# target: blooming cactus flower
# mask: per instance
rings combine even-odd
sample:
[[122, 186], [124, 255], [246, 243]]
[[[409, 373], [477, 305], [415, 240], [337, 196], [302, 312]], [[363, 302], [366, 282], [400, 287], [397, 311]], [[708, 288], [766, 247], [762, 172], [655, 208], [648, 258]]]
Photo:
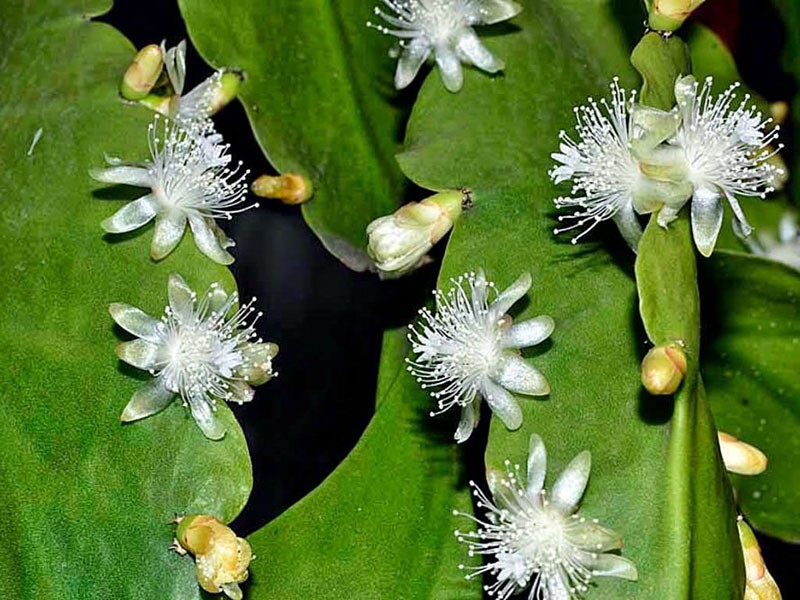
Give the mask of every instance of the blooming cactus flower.
[[248, 567], [253, 557], [251, 548], [247, 540], [239, 537], [228, 527], [213, 516], [207, 515], [189, 515], [177, 520], [178, 526], [173, 547], [178, 553], [184, 555], [188, 552], [195, 556], [196, 566], [196, 576], [202, 589], [213, 594], [221, 592], [233, 600], [242, 600], [243, 595], [239, 585], [249, 577]]
[[[685, 176], [692, 186], [691, 215], [693, 235], [698, 251], [705, 256], [712, 254], [722, 223], [724, 197], [727, 201], [744, 236], [752, 232], [735, 195], [764, 197], [775, 188], [771, 183], [780, 176], [781, 169], [768, 160], [775, 152], [768, 148], [777, 138], [779, 127], [768, 129], [773, 119], [764, 119], [746, 95], [735, 110], [730, 110], [738, 83], [734, 84], [716, 98], [711, 96], [712, 78], [707, 78], [701, 88], [692, 75], [677, 79], [675, 86], [675, 95], [682, 122], [671, 144], [681, 150], [677, 157], [685, 171]], [[666, 226], [681, 206], [667, 207], [659, 213], [659, 223]]]
[[414, 79], [425, 61], [432, 55], [438, 65], [442, 81], [450, 92], [458, 92], [463, 84], [462, 62], [493, 74], [504, 68], [504, 62], [494, 56], [481, 42], [472, 26], [493, 24], [515, 17], [523, 9], [518, 3], [511, 0], [381, 0], [390, 13], [379, 6], [373, 10], [387, 25], [367, 23], [382, 33], [398, 37], [402, 48], [395, 76], [395, 88], [400, 89], [407, 87]]
[[599, 103], [590, 98], [589, 105], [575, 108], [577, 141], [562, 130], [559, 152], [550, 155], [558, 164], [548, 172], [556, 184], [572, 180], [573, 188], [570, 196], [555, 198], [557, 208], [576, 208], [572, 214], [559, 216], [559, 221], [569, 225], [555, 229], [554, 233], [578, 230], [571, 243], [576, 243], [600, 223], [609, 219], [613, 221], [628, 244], [635, 249], [642, 234], [642, 229], [635, 214], [653, 213], [664, 201], [684, 201], [690, 193], [690, 187], [672, 182], [660, 182], [646, 176], [640, 168], [639, 156], [647, 153], [676, 131], [679, 120], [677, 114], [640, 106], [636, 102], [636, 92], [619, 88], [618, 78], [614, 78], [611, 87], [611, 103], [602, 98]]
[[465, 274], [452, 281], [455, 286], [446, 294], [437, 289], [435, 314], [426, 308], [420, 311], [421, 319], [418, 325], [411, 325], [409, 337], [415, 357], [407, 360], [409, 370], [436, 401], [438, 409], [430, 415], [439, 414], [455, 406], [461, 406], [461, 419], [454, 437], [458, 443], [468, 439], [478, 422], [480, 397], [484, 398], [492, 410], [509, 429], [517, 429], [522, 423], [521, 408], [511, 392], [535, 396], [547, 395], [551, 389], [545, 377], [520, 356], [519, 349], [535, 345], [547, 339], [553, 331], [554, 323], [550, 316], [540, 316], [514, 324], [506, 313], [513, 304], [525, 295], [531, 285], [531, 275], [525, 274], [498, 295], [494, 283], [487, 281], [482, 271]]
[[[186, 44], [185, 40], [174, 47], [167, 49], [163, 41], [161, 46], [168, 77], [175, 94], [165, 102], [152, 106], [163, 114], [184, 123], [194, 123], [206, 121], [214, 114], [236, 97], [241, 81], [239, 74], [218, 70], [186, 94], [183, 93], [185, 82], [185, 64]], [[209, 128], [214, 128], [208, 123]]]
[[369, 237], [368, 253], [374, 261], [380, 272], [386, 275], [401, 275], [410, 271], [422, 264], [427, 254], [432, 248], [452, 227], [461, 214], [464, 193], [459, 191], [451, 191], [438, 194], [420, 202], [413, 202], [403, 206], [392, 215], [381, 217], [371, 222], [366, 229]]
[[527, 598], [531, 600], [579, 600], [589, 589], [589, 584], [594, 577], [615, 577], [635, 581], [639, 578], [635, 565], [628, 559], [608, 552], [622, 547], [622, 539], [618, 534], [581, 515], [578, 508], [590, 476], [591, 458], [588, 450], [578, 454], [561, 474], [548, 494], [544, 487], [546, 471], [546, 449], [541, 437], [535, 434], [531, 436], [527, 468], [527, 483], [520, 471], [520, 467], [507, 461], [505, 476], [488, 475], [493, 500], [489, 498], [474, 482], [470, 482], [478, 506], [488, 512], [488, 519], [482, 520], [454, 510], [454, 514], [468, 517], [479, 525], [478, 530], [469, 532], [454, 531], [457, 539], [468, 546], [470, 555], [484, 555], [484, 565], [477, 567], [459, 566], [463, 570], [468, 570], [467, 580], [487, 573], [495, 577], [495, 582], [485, 587], [490, 596], [505, 600], [529, 587]]
[[278, 352], [277, 345], [258, 340], [253, 326], [261, 312], [248, 325], [247, 321], [255, 311], [251, 302], [233, 310], [238, 301], [238, 293], [228, 295], [219, 284], [213, 284], [200, 301], [180, 275], [171, 274], [168, 286], [169, 303], [160, 321], [129, 304], [113, 303], [108, 310], [118, 325], [139, 339], [119, 344], [116, 349], [119, 358], [130, 365], [150, 372], [155, 378], [136, 391], [121, 415], [122, 422], [139, 420], [161, 411], [178, 395], [189, 408], [197, 424], [209, 439], [221, 439], [226, 431], [214, 414], [218, 400], [242, 403], [250, 401], [254, 394], [253, 386], [261, 385], [273, 377], [272, 360]]
[[156, 221], [150, 253], [154, 260], [164, 259], [180, 242], [188, 223], [199, 251], [220, 264], [231, 264], [235, 259], [225, 250], [234, 244], [216, 224], [217, 219], [231, 219], [232, 215], [258, 206], [258, 204], [243, 206], [247, 187], [245, 181], [248, 171], [239, 174], [239, 166], [234, 170], [229, 169], [228, 146], [219, 143], [217, 136], [207, 137], [205, 129], [179, 125], [175, 122], [157, 116], [148, 129], [148, 136], [151, 159], [145, 163], [126, 163], [116, 159], [109, 159], [109, 168], [92, 170], [91, 176], [101, 182], [149, 188], [149, 193], [124, 206], [101, 224], [105, 231], [115, 234], [136, 230], [152, 220]]

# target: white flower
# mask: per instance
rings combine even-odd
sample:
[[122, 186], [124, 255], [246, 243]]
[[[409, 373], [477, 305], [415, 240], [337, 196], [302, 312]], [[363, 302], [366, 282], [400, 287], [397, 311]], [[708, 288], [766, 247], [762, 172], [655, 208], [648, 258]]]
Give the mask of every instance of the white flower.
[[391, 215], [378, 218], [369, 224], [366, 231], [369, 237], [368, 253], [383, 274], [400, 275], [410, 271], [424, 262], [426, 255], [439, 240], [452, 228], [454, 221], [458, 219], [461, 213], [463, 203], [468, 201], [468, 193], [460, 191], [448, 191], [437, 194], [418, 203], [413, 202], [403, 206]]
[[[461, 406], [461, 419], [454, 437], [458, 443], [469, 438], [478, 421], [480, 396], [484, 398], [492, 410], [509, 429], [516, 429], [522, 424], [522, 414], [517, 401], [511, 392], [537, 396], [549, 394], [550, 388], [546, 378], [520, 356], [519, 349], [537, 344], [548, 338], [555, 325], [551, 317], [541, 316], [512, 325], [510, 317], [505, 314], [514, 303], [525, 295], [531, 285], [531, 275], [524, 274], [508, 288], [498, 295], [494, 283], [487, 282], [482, 271], [463, 275], [452, 281], [455, 285], [447, 294], [435, 290], [436, 314], [425, 308], [420, 311], [421, 321], [417, 326], [411, 324], [409, 338], [415, 358], [407, 359], [408, 369], [437, 402], [438, 409], [430, 415], [440, 414], [454, 406]], [[490, 296], [496, 297], [490, 304]]]
[[266, 382], [273, 376], [272, 359], [278, 352], [277, 345], [258, 340], [253, 326], [262, 313], [257, 313], [251, 323], [246, 323], [255, 311], [251, 302], [233, 310], [238, 302], [238, 294], [229, 295], [217, 284], [213, 284], [200, 300], [179, 275], [172, 274], [168, 286], [169, 304], [160, 320], [155, 318], [132, 306], [121, 303], [113, 303], [108, 310], [117, 324], [140, 339], [122, 343], [116, 347], [120, 359], [133, 366], [150, 372], [156, 377], [135, 393], [120, 417], [124, 422], [142, 419], [163, 410], [177, 394], [190, 409], [193, 417], [206, 436], [212, 439], [222, 438], [226, 430], [215, 418], [214, 411], [219, 400], [241, 403], [250, 401], [255, 393], [252, 387]]
[[167, 49], [163, 41], [161, 47], [169, 81], [175, 93], [169, 102], [160, 107], [163, 114], [184, 123], [204, 123], [213, 133], [213, 126], [210, 121], [210, 117], [231, 100], [238, 93], [239, 76], [233, 73], [227, 73], [223, 71], [217, 71], [187, 93], [183, 94], [185, 82], [185, 67], [186, 43], [184, 39], [177, 46]]
[[469, 570], [468, 579], [488, 573], [497, 580], [491, 585], [484, 586], [489, 596], [504, 600], [530, 586], [528, 600], [577, 600], [588, 590], [588, 585], [595, 576], [611, 576], [635, 581], [638, 577], [636, 567], [630, 560], [608, 552], [622, 547], [622, 539], [617, 533], [581, 516], [577, 510], [590, 476], [591, 458], [588, 450], [578, 454], [561, 474], [548, 494], [544, 488], [546, 469], [546, 449], [541, 438], [534, 434], [530, 440], [526, 485], [518, 466], [506, 461], [506, 477], [488, 477], [493, 497], [493, 502], [471, 481], [477, 505], [488, 512], [486, 521], [458, 511], [453, 513], [470, 518], [480, 526], [477, 532], [455, 532], [457, 540], [468, 545], [470, 557], [476, 554], [485, 556], [486, 563], [479, 567], [458, 567]]
[[796, 214], [792, 212], [787, 212], [782, 217], [779, 225], [777, 237], [770, 232], [758, 231], [754, 240], [752, 236], [745, 236], [736, 225], [734, 229], [737, 234], [753, 253], [787, 265], [800, 271], [800, 225]]
[[643, 154], [673, 133], [678, 121], [675, 114], [635, 105], [636, 92], [620, 89], [617, 77], [611, 84], [611, 102], [601, 99], [599, 104], [590, 97], [589, 105], [575, 108], [577, 141], [573, 140], [564, 130], [560, 132], [560, 151], [550, 155], [559, 164], [550, 170], [549, 175], [556, 184], [571, 180], [573, 184], [571, 196], [555, 198], [554, 202], [558, 208], [576, 208], [573, 214], [559, 216], [559, 222], [567, 221], [570, 225], [553, 230], [556, 235], [565, 231], [580, 230], [571, 240], [574, 244], [601, 222], [612, 219], [629, 245], [635, 249], [643, 232], [635, 214], [651, 213], [656, 207], [655, 198], [670, 198], [676, 194], [673, 184], [653, 181], [642, 173], [634, 148]]
[[[696, 246], [701, 254], [708, 256], [712, 253], [722, 224], [723, 214], [722, 197], [726, 198], [744, 235], [749, 235], [752, 231], [735, 196], [765, 196], [774, 189], [772, 182], [781, 175], [781, 169], [766, 161], [781, 148], [773, 151], [768, 148], [777, 138], [779, 126], [767, 130], [773, 119], [764, 119], [753, 104], [748, 105], [749, 95], [745, 95], [736, 110], [730, 110], [738, 83], [734, 84], [716, 98], [711, 96], [712, 78], [707, 78], [701, 88], [692, 75], [677, 79], [675, 86], [675, 95], [683, 123], [671, 143], [683, 149], [686, 177], [693, 187], [691, 206], [692, 229]], [[673, 218], [679, 207], [660, 213], [658, 222], [664, 226]]]
[[519, 4], [511, 0], [381, 0], [391, 12], [387, 12], [380, 7], [374, 7], [375, 14], [383, 19], [387, 25], [369, 23], [367, 24], [383, 33], [399, 38], [402, 49], [395, 76], [395, 85], [397, 89], [405, 88], [413, 81], [422, 65], [432, 53], [439, 68], [443, 84], [450, 92], [457, 92], [463, 85], [462, 62], [490, 73], [498, 72], [504, 68], [504, 63], [491, 54], [481, 42], [473, 30], [473, 26], [494, 24], [514, 17], [523, 9]]
[[247, 189], [245, 179], [249, 172], [239, 173], [240, 164], [234, 171], [226, 167], [230, 161], [227, 145], [222, 145], [192, 127], [182, 126], [156, 115], [155, 122], [149, 125], [148, 134], [151, 160], [145, 163], [125, 163], [116, 159], [109, 159], [110, 168], [90, 171], [93, 178], [102, 182], [150, 188], [149, 193], [126, 205], [111, 217], [103, 221], [101, 225], [108, 233], [123, 233], [137, 229], [155, 218], [155, 229], [150, 252], [153, 259], [162, 260], [175, 248], [183, 236], [187, 223], [201, 252], [219, 264], [230, 264], [235, 259], [225, 250], [234, 244], [216, 224], [216, 219], [230, 219], [233, 214], [259, 206], [256, 204], [242, 207]]

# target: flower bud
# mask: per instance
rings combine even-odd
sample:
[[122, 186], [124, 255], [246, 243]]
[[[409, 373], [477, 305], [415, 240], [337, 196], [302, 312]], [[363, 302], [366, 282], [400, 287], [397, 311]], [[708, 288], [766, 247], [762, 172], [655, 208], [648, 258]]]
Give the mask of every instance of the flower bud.
[[253, 557], [250, 546], [245, 539], [237, 537], [233, 531], [213, 516], [207, 515], [189, 515], [179, 520], [176, 535], [178, 553], [191, 552], [196, 558], [196, 576], [202, 589], [211, 593], [224, 593], [233, 600], [241, 600], [242, 594], [238, 584], [246, 580], [249, 574], [248, 567]]
[[705, 0], [647, 0], [649, 17], [648, 21], [649, 27], [657, 31], [666, 31], [671, 32], [677, 30], [696, 8], [697, 9]]
[[283, 204], [292, 205], [302, 204], [308, 200], [313, 194], [313, 187], [310, 181], [301, 175], [293, 173], [288, 173], [277, 176], [262, 175], [253, 182], [251, 189], [255, 195], [262, 197], [280, 200]]
[[371, 222], [366, 229], [369, 237], [368, 252], [380, 271], [397, 275], [407, 273], [421, 264], [428, 252], [451, 228], [462, 212], [462, 205], [468, 201], [468, 193], [463, 191], [448, 191], [437, 194], [418, 203], [412, 202], [402, 207], [392, 215], [381, 217]]
[[677, 390], [682, 381], [687, 369], [686, 357], [682, 349], [676, 344], [671, 344], [664, 346], [658, 346], [651, 349], [644, 358], [641, 365], [641, 374], [642, 384], [648, 392], [654, 395], [671, 395]]
[[743, 520], [739, 519], [737, 525], [744, 558], [746, 578], [746, 585], [744, 600], [781, 600], [782, 596], [776, 583], [767, 569], [762, 557], [759, 545], [754, 534], [750, 528]]
[[742, 475], [758, 475], [766, 470], [768, 461], [766, 456], [762, 451], [755, 447], [739, 440], [735, 437], [722, 431], [718, 431], [718, 439], [721, 453], [725, 467], [728, 471]]
[[127, 100], [139, 100], [148, 95], [158, 79], [163, 69], [163, 56], [161, 48], [157, 45], [150, 44], [139, 51], [127, 69], [120, 85], [120, 93]]

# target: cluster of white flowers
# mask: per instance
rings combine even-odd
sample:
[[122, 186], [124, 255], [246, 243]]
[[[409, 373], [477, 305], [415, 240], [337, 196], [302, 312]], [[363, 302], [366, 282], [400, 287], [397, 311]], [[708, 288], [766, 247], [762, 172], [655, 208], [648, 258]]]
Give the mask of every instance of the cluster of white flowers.
[[214, 416], [217, 401], [250, 402], [254, 394], [252, 387], [266, 382], [273, 376], [272, 359], [278, 352], [278, 346], [258, 339], [253, 325], [261, 315], [252, 305], [255, 299], [237, 308], [238, 294], [227, 294], [219, 284], [213, 284], [199, 301], [196, 294], [178, 274], [169, 277], [168, 292], [169, 303], [161, 319], [157, 319], [132, 306], [121, 303], [111, 304], [109, 311], [118, 325], [140, 339], [119, 344], [116, 351], [120, 359], [133, 366], [150, 372], [155, 378], [135, 392], [122, 414], [122, 421], [136, 421], [163, 410], [178, 394], [206, 436], [212, 439], [220, 439], [226, 431]]
[[693, 236], [699, 252], [705, 256], [712, 254], [722, 223], [724, 198], [731, 207], [740, 229], [748, 236], [751, 231], [736, 196], [764, 196], [774, 189], [773, 184], [782, 173], [769, 159], [782, 147], [771, 148], [778, 136], [778, 127], [771, 127], [772, 119], [762, 117], [746, 95], [735, 109], [731, 108], [738, 83], [716, 97], [711, 94], [712, 80], [708, 77], [701, 87], [692, 76], [678, 78], [675, 84], [676, 108], [669, 112], [638, 105], [633, 92], [627, 93], [613, 81], [611, 103], [602, 100], [600, 105], [590, 99], [589, 106], [576, 108], [578, 141], [562, 131], [560, 152], [551, 155], [558, 164], [549, 172], [556, 184], [570, 179], [573, 183], [572, 195], [555, 199], [556, 206], [578, 208], [574, 213], [558, 218], [572, 223], [556, 232], [578, 229], [574, 243], [600, 222], [613, 218], [627, 242], [635, 249], [642, 230], [636, 215], [659, 211], [658, 223], [666, 228], [690, 198]]
[[541, 316], [513, 324], [507, 312], [511, 306], [526, 294], [531, 285], [531, 275], [525, 274], [499, 295], [494, 283], [486, 280], [482, 270], [452, 280], [454, 287], [446, 294], [437, 289], [435, 313], [426, 308], [420, 310], [421, 319], [419, 325], [411, 325], [409, 337], [415, 358], [407, 360], [409, 370], [436, 401], [438, 409], [430, 415], [440, 414], [455, 406], [461, 407], [461, 419], [454, 437], [459, 443], [468, 439], [478, 422], [480, 398], [484, 398], [494, 413], [511, 429], [520, 428], [523, 413], [511, 392], [540, 397], [550, 392], [549, 383], [543, 375], [520, 356], [519, 350], [540, 343], [549, 337], [555, 327], [551, 316]]
[[497, 58], [483, 45], [472, 28], [477, 25], [488, 25], [507, 20], [517, 15], [523, 8], [512, 0], [381, 0], [390, 13], [379, 6], [373, 10], [386, 24], [367, 23], [372, 27], [383, 33], [399, 38], [402, 50], [398, 61], [395, 77], [395, 85], [397, 89], [405, 88], [414, 80], [422, 65], [432, 55], [439, 68], [443, 84], [451, 92], [458, 92], [463, 84], [463, 74], [461, 64], [473, 65], [486, 72], [495, 73], [504, 69], [504, 62]]
[[92, 170], [91, 176], [102, 182], [149, 188], [149, 193], [126, 205], [101, 224], [104, 230], [114, 234], [132, 231], [155, 219], [155, 227], [150, 253], [154, 260], [162, 259], [172, 252], [181, 240], [188, 224], [200, 251], [219, 264], [229, 264], [235, 261], [226, 249], [235, 245], [215, 222], [221, 219], [231, 219], [233, 214], [257, 207], [258, 203], [247, 205], [245, 198], [247, 191], [246, 178], [250, 171], [241, 171], [241, 163], [231, 170], [229, 147], [215, 130], [210, 118], [216, 88], [221, 78], [221, 72], [216, 73], [185, 96], [181, 96], [185, 74], [185, 41], [168, 50], [162, 47], [168, 77], [176, 93], [170, 104], [169, 117], [163, 118], [157, 114], [148, 128], [149, 160], [143, 163], [122, 161], [116, 158], [107, 158], [109, 168]]
[[[157, 112], [147, 134], [150, 159], [144, 162], [127, 162], [107, 157], [108, 168], [91, 170], [92, 177], [102, 182], [149, 188], [148, 193], [124, 206], [100, 224], [107, 233], [117, 234], [133, 231], [155, 219], [150, 255], [155, 260], [162, 260], [176, 248], [189, 225], [199, 251], [219, 264], [231, 264], [234, 259], [226, 250], [234, 244], [217, 224], [218, 219], [230, 219], [232, 215], [259, 205], [245, 205], [247, 171], [241, 171], [241, 163], [231, 170], [229, 150], [209, 119], [218, 107], [224, 74], [217, 72], [186, 95], [182, 95], [185, 76], [185, 41], [172, 48], [151, 46], [136, 57], [148, 61], [144, 75], [134, 69], [134, 76], [123, 80], [123, 92], [143, 96], [165, 66], [171, 95], [152, 103]], [[248, 402], [253, 398], [254, 388], [273, 377], [272, 360], [279, 347], [257, 338], [254, 325], [261, 313], [254, 314], [253, 301], [238, 307], [238, 294], [228, 294], [217, 283], [199, 300], [180, 275], [172, 274], [168, 282], [169, 304], [160, 320], [122, 302], [110, 305], [110, 313], [118, 325], [139, 339], [117, 345], [118, 358], [155, 376], [134, 394], [121, 415], [124, 422], [142, 419], [163, 410], [177, 394], [209, 439], [221, 439], [226, 431], [214, 415], [218, 401]]]
[[531, 600], [576, 600], [581, 597], [594, 577], [616, 577], [636, 582], [638, 575], [635, 565], [627, 558], [608, 552], [622, 548], [622, 538], [615, 532], [600, 525], [597, 520], [584, 518], [577, 510], [584, 494], [591, 470], [591, 456], [587, 450], [578, 454], [563, 471], [548, 494], [544, 486], [546, 471], [546, 448], [539, 435], [531, 435], [526, 480], [522, 476], [519, 466], [506, 461], [504, 478], [489, 474], [488, 481], [494, 500], [488, 497], [474, 482], [470, 482], [479, 509], [488, 513], [485, 520], [455, 510], [454, 515], [463, 516], [477, 523], [479, 530], [467, 532], [454, 531], [458, 540], [467, 545], [470, 556], [479, 555], [485, 557], [485, 564], [475, 567], [460, 565], [461, 570], [468, 570], [467, 579], [489, 573], [495, 580], [493, 584], [484, 586], [489, 596], [504, 600], [530, 587], [527, 597]]

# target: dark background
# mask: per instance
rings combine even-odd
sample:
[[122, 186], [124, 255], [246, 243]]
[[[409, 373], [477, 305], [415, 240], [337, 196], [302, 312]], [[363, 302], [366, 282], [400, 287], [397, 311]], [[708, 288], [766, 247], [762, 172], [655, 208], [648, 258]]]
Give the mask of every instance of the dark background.
[[[342, 460], [358, 441], [372, 414], [382, 330], [408, 322], [435, 284], [437, 268], [435, 264], [399, 281], [381, 282], [374, 275], [353, 273], [327, 252], [303, 221], [299, 209], [263, 200], [260, 208], [240, 214], [230, 224], [229, 233], [237, 242], [232, 268], [243, 298], [256, 296], [264, 316], [258, 323], [259, 335], [282, 346], [275, 363], [279, 376], [257, 390], [255, 401], [242, 406], [232, 405], [246, 436], [253, 463], [254, 487], [248, 505], [233, 525], [242, 536], [264, 525], [315, 488]], [[708, 0], [699, 17], [717, 31], [734, 51], [745, 82], [772, 101], [793, 98], [796, 83], [781, 70], [779, 57], [784, 43], [783, 25], [769, 4], [760, 0]], [[166, 39], [168, 48], [187, 38], [187, 91], [213, 72], [196, 53], [188, 38], [176, 3], [159, 0], [116, 0], [111, 12], [100, 19], [123, 32], [137, 48]], [[241, 104], [234, 102], [214, 118], [218, 128], [230, 145], [235, 158], [243, 161], [254, 176], [273, 172], [253, 137]], [[800, 563], [800, 547], [761, 537], [766, 562], [787, 600], [800, 597], [795, 571]], [[474, 478], [479, 475], [488, 418], [467, 446]]]

